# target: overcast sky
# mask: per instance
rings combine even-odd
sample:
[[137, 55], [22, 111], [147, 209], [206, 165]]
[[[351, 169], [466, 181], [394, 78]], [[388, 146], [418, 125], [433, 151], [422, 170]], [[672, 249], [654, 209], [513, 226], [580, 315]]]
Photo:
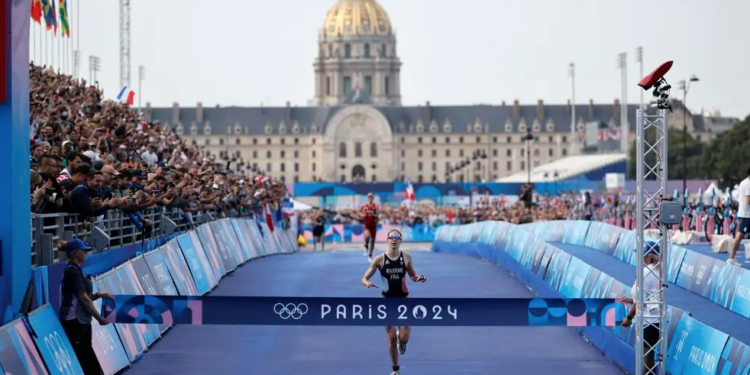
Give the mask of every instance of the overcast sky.
[[[570, 62], [576, 63], [576, 102], [611, 102], [622, 93], [617, 54], [628, 52], [628, 101], [635, 104], [639, 99], [638, 82], [641, 72], [634, 55], [638, 45], [644, 47], [646, 73], [667, 59], [676, 61], [668, 77], [672, 84], [696, 74], [701, 80], [692, 86], [687, 101], [691, 110], [718, 109], [723, 115], [743, 117], [750, 114], [750, 100], [747, 93], [750, 85], [750, 30], [747, 25], [750, 1], [744, 0], [606, 0], [380, 0], [397, 32], [399, 54], [402, 61], [402, 92], [404, 104], [495, 104], [516, 99], [531, 105], [541, 98], [547, 103], [565, 103], [571, 96], [571, 83], [566, 70]], [[317, 51], [317, 37], [327, 11], [337, 0], [295, 0], [273, 1], [245, 0], [131, 0], [131, 74], [133, 87], [138, 83], [138, 65], [146, 67], [141, 100], [157, 106], [171, 106], [174, 101], [189, 107], [200, 101], [205, 105], [282, 106], [289, 100], [294, 105], [305, 106], [313, 95], [313, 60]], [[119, 0], [69, 0], [74, 41], [80, 26], [81, 76], [88, 78], [88, 55], [100, 56], [102, 68], [97, 77], [108, 96], [115, 97], [119, 89]]]

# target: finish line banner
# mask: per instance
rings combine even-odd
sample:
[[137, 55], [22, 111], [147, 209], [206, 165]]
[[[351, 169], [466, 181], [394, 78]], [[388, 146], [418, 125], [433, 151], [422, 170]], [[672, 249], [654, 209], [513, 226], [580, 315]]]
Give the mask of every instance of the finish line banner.
[[352, 326], [568, 326], [572, 327], [593, 326], [618, 326], [626, 315], [625, 306], [612, 299], [559, 299], [417, 298], [392, 299], [378, 298], [291, 297], [157, 296], [129, 295], [114, 295], [103, 299], [102, 314], [109, 322], [124, 324], [244, 325]]

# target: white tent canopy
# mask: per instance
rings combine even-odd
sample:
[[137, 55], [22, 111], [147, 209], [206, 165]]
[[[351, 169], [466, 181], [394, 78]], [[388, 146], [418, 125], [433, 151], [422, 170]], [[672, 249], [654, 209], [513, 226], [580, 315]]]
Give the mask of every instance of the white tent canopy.
[[703, 194], [703, 197], [709, 199], [712, 195], [719, 198], [722, 194], [722, 193], [716, 185], [716, 184], [712, 182], [706, 189]]
[[293, 205], [293, 210], [296, 211], [306, 211], [311, 210], [314, 208], [313, 207], [307, 204], [292, 199]]

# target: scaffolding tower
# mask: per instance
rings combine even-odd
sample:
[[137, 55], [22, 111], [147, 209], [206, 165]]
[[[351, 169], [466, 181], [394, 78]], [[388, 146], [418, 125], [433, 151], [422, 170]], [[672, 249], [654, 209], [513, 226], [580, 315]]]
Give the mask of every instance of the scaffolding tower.
[[120, 0], [119, 18], [120, 34], [120, 86], [123, 87], [127, 86], [130, 87], [130, 38], [130, 0]]
[[[635, 353], [636, 375], [649, 375], [666, 374], [667, 342], [668, 323], [667, 318], [667, 296], [669, 248], [669, 236], [662, 212], [664, 205], [662, 198], [667, 196], [667, 142], [668, 138], [667, 117], [667, 108], [659, 107], [654, 114], [648, 114], [644, 107], [637, 111], [636, 132], [637, 213], [636, 248], [637, 255], [636, 272], [636, 282], [637, 292], [634, 298], [637, 308], [635, 323], [636, 335]], [[644, 262], [643, 252], [654, 246], [644, 235], [645, 229], [659, 228], [659, 238], [655, 239], [660, 249], [660, 260], [656, 267], [647, 268]], [[644, 330], [649, 326], [659, 329], [659, 341], [652, 347], [644, 344]], [[644, 281], [645, 277], [656, 277], [659, 281], [659, 287], [655, 290], [648, 291], [644, 289]], [[647, 366], [644, 359], [646, 355], [655, 356], [654, 366]], [[658, 181], [655, 188], [648, 189], [643, 185], [646, 180]]]

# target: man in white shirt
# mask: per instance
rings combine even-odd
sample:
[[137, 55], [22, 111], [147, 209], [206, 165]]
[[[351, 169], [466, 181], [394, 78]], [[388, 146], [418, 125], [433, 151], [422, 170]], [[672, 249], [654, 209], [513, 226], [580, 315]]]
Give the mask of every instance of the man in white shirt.
[[735, 259], [740, 243], [746, 234], [750, 233], [750, 168], [747, 169], [747, 177], [739, 184], [737, 197], [738, 203], [738, 208], [739, 230], [736, 232], [732, 248], [730, 251], [727, 263], [738, 266], [741, 264]]
[[[660, 336], [660, 321], [662, 314], [661, 305], [660, 307], [662, 295], [659, 291], [661, 281], [660, 276], [660, 244], [649, 240], [643, 249], [644, 265], [644, 271], [643, 285], [645, 290], [644, 297], [643, 325], [644, 357], [644, 373], [649, 373], [655, 371], [655, 362], [656, 346], [659, 342]], [[637, 310], [637, 306], [634, 300], [638, 293], [637, 286], [635, 282], [631, 289], [632, 298], [625, 296], [619, 297], [618, 300], [632, 305], [628, 315], [622, 322], [622, 326], [629, 327], [632, 323]]]

